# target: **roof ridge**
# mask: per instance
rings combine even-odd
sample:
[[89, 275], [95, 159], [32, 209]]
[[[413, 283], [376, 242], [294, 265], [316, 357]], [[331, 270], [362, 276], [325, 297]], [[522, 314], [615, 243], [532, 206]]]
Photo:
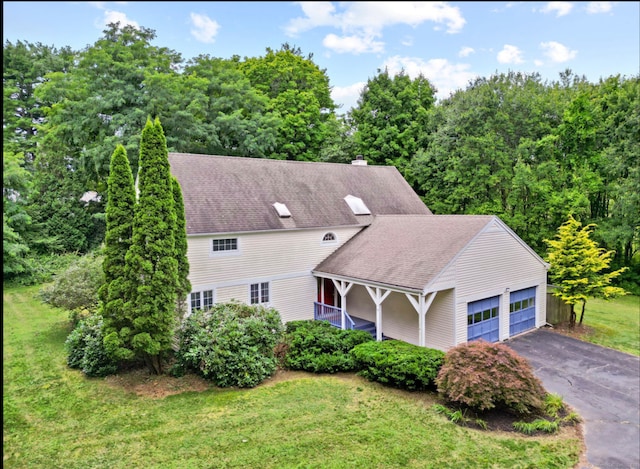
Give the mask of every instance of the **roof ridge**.
[[283, 164], [303, 164], [324, 165], [322, 166], [330, 165], [342, 167], [375, 168], [392, 168], [398, 170], [394, 165], [381, 165], [369, 164], [365, 166], [355, 165], [348, 163], [317, 161], [310, 161], [288, 160], [263, 157], [240, 156], [226, 155], [214, 155], [194, 153], [176, 152], [168, 152], [169, 155], [180, 155], [196, 157], [224, 159], [266, 161]]

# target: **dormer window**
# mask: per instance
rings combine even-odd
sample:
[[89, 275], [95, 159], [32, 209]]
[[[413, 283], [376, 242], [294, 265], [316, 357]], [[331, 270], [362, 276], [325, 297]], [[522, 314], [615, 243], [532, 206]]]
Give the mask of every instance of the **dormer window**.
[[344, 199], [347, 203], [351, 209], [354, 215], [369, 215], [372, 214], [362, 199], [359, 198], [352, 195], [347, 195]]
[[291, 217], [291, 213], [290, 212], [284, 203], [279, 203], [277, 202], [273, 204], [273, 205], [277, 212], [279, 217], [282, 218], [287, 218]]

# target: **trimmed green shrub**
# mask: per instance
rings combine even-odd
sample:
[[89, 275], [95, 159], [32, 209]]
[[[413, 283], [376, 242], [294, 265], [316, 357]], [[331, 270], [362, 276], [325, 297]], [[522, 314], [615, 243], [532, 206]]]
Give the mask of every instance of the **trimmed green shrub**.
[[484, 411], [496, 408], [512, 411], [518, 414], [527, 414], [541, 412], [544, 408], [544, 398], [547, 394], [541, 382], [534, 374], [528, 362], [505, 344], [497, 343], [488, 343], [484, 339], [456, 346], [448, 351], [436, 380], [437, 389], [446, 400], [452, 403], [467, 406], [476, 410]]
[[284, 367], [294, 370], [299, 370], [317, 373], [332, 373], [356, 370], [354, 359], [349, 353], [355, 346], [367, 342], [373, 341], [371, 334], [365, 331], [355, 330], [343, 330], [333, 326], [327, 321], [302, 320], [287, 323], [285, 334], [286, 353], [282, 361]]
[[359, 345], [352, 350], [351, 354], [360, 370], [358, 374], [371, 381], [376, 381], [389, 386], [410, 390], [425, 390], [435, 387], [435, 381], [445, 356], [444, 352], [434, 349], [422, 347], [397, 340], [387, 340], [380, 342], [372, 342]]
[[98, 314], [93, 314], [80, 321], [73, 331], [70, 333], [65, 342], [65, 349], [67, 353], [67, 362], [68, 366], [75, 369], [79, 369], [86, 375], [90, 377], [102, 377], [117, 373], [118, 368], [118, 364], [107, 354], [103, 344], [102, 325], [102, 319]]
[[221, 387], [254, 387], [273, 374], [277, 368], [277, 360], [274, 353], [275, 346], [281, 340], [283, 329], [280, 315], [275, 309], [232, 302], [217, 304], [207, 311], [195, 311], [184, 319], [178, 333], [178, 350], [176, 354], [177, 363], [173, 367], [174, 373], [192, 370]]
[[53, 283], [42, 288], [39, 293], [42, 300], [50, 305], [70, 310], [88, 308], [94, 308], [98, 302], [98, 290], [104, 283], [104, 276], [102, 268], [103, 257], [101, 255], [89, 254], [79, 258], [60, 274], [56, 276]]

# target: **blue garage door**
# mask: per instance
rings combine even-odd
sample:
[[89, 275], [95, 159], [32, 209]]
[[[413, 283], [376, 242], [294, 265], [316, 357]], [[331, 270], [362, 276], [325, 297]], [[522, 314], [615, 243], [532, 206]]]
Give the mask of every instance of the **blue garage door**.
[[512, 292], [510, 296], [510, 336], [526, 331], [535, 327], [535, 306], [536, 286], [530, 288]]
[[499, 338], [499, 296], [494, 297], [472, 302], [468, 304], [468, 341], [483, 339], [489, 342], [497, 342]]

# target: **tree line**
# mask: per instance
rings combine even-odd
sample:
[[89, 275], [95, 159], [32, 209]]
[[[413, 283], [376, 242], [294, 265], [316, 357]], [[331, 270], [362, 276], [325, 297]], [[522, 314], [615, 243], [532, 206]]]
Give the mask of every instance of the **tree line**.
[[614, 252], [611, 268], [629, 267], [619, 279], [632, 292], [640, 283], [640, 77], [609, 76], [594, 84], [568, 70], [551, 83], [537, 75], [511, 72], [478, 79], [438, 102], [434, 86], [423, 76], [413, 79], [404, 73], [391, 75], [384, 69], [368, 80], [355, 107], [342, 114], [332, 99], [329, 76], [298, 48], [285, 43], [277, 50], [267, 48], [263, 56], [220, 58], [202, 55], [185, 61], [175, 50], [154, 45], [154, 30], [110, 24], [96, 42], [80, 51], [21, 41], [5, 42], [3, 50], [3, 208], [4, 280], [17, 280], [33, 272], [32, 256], [91, 251], [105, 242], [105, 212], [111, 156], [120, 145], [131, 165], [132, 175], [138, 174], [141, 133], [149, 116], [161, 120], [169, 151], [306, 161], [349, 162], [361, 153], [370, 164], [395, 166], [435, 214], [496, 214], [544, 258], [546, 242], [570, 216], [595, 227], [593, 236], [601, 246]]

